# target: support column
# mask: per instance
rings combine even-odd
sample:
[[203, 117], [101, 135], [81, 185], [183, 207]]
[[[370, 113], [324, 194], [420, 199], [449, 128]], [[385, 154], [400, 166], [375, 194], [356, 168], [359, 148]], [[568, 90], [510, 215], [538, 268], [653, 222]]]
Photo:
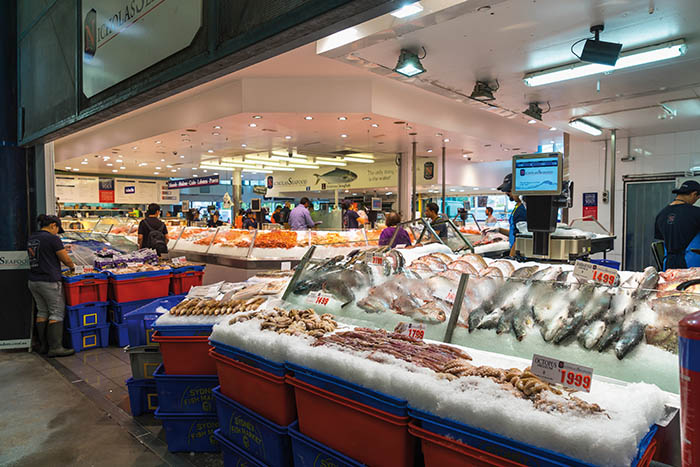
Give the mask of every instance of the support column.
[[232, 190], [232, 199], [233, 203], [232, 218], [233, 220], [241, 207], [242, 197], [242, 191], [241, 170], [233, 170], [232, 173], [232, 178], [231, 182]]
[[411, 215], [410, 219], [412, 220], [416, 218], [416, 205], [417, 201], [416, 190], [416, 158], [417, 142], [414, 140], [412, 143], [411, 171], [411, 194]]
[[441, 210], [443, 215], [446, 215], [446, 148], [443, 144], [442, 149], [441, 162], [442, 184], [442, 208]]
[[411, 196], [412, 190], [411, 186], [412, 174], [412, 167], [411, 158], [408, 153], [398, 153], [397, 158], [399, 165], [398, 190], [397, 198], [399, 202], [398, 211], [403, 221], [411, 219]]
[[612, 129], [610, 137], [610, 177], [610, 193], [609, 197], [610, 201], [610, 228], [609, 226], [610, 233], [614, 235], [615, 227], [615, 192], [616, 170], [616, 129]]

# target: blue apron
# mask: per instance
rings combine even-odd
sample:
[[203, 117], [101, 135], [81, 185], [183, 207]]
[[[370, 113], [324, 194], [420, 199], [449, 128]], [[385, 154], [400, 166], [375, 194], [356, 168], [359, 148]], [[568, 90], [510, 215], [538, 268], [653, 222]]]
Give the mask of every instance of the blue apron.
[[522, 204], [517, 204], [509, 216], [508, 220], [509, 222], [509, 242], [511, 247], [514, 245], [515, 241], [515, 232], [516, 228], [514, 220], [514, 216], [517, 210], [522, 207]]
[[664, 244], [664, 255], [663, 266], [664, 270], [671, 269], [678, 269], [694, 267], [700, 267], [700, 255], [692, 252], [691, 249], [700, 249], [700, 234], [697, 234], [691, 241], [685, 250], [679, 254], [670, 254]]

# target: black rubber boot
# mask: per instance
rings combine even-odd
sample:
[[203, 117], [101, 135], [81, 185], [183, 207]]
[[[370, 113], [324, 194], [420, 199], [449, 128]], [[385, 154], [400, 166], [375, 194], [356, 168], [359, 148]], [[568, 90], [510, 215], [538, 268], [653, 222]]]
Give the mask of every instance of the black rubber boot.
[[48, 357], [61, 357], [73, 355], [75, 353], [73, 349], [65, 349], [62, 344], [63, 336], [63, 321], [53, 323], [49, 323], [47, 330], [47, 334], [49, 346]]
[[39, 347], [38, 352], [43, 355], [43, 354], [47, 354], [49, 347], [47, 337], [47, 327], [48, 321], [36, 321], [37, 339], [39, 343]]

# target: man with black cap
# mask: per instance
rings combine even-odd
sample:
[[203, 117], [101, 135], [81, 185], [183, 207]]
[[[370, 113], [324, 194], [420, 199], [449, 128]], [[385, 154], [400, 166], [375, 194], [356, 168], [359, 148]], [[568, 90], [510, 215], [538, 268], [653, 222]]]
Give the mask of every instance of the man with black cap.
[[664, 269], [674, 269], [687, 268], [689, 262], [697, 263], [700, 256], [690, 251], [690, 244], [700, 232], [700, 207], [693, 206], [700, 198], [700, 184], [693, 180], [687, 180], [680, 187], [671, 191], [677, 196], [671, 203], [660, 211], [655, 220], [655, 238], [664, 241], [666, 254], [664, 262]]
[[515, 239], [519, 231], [517, 227], [517, 223], [522, 222], [527, 222], [526, 208], [519, 196], [513, 193], [512, 174], [509, 174], [504, 177], [503, 183], [496, 189], [506, 194], [510, 200], [515, 202], [516, 204], [508, 218], [509, 224], [509, 229], [499, 229], [500, 233], [509, 237], [509, 243], [511, 247], [510, 252], [511, 257], [515, 255]]

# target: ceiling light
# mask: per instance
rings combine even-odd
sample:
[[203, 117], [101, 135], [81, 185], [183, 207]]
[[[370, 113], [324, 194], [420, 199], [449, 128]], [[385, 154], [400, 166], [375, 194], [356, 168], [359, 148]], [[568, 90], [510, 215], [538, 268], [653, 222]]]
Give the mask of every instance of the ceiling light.
[[241, 170], [241, 172], [252, 173], [261, 173], [272, 174], [273, 172], [272, 170], [260, 169], [253, 169], [245, 168]]
[[198, 174], [194, 173], [191, 175], [194, 177], [198, 177]]
[[250, 122], [249, 127], [253, 128], [257, 127], [257, 124], [253, 123], [251, 123]]
[[550, 130], [551, 131], [555, 131], [558, 129], [555, 127], [550, 127], [549, 131]]
[[132, 147], [133, 150], [137, 150], [138, 148], [138, 146], [136, 146]]
[[342, 121], [346, 121], [347, 119], [348, 118], [344, 116], [340, 116], [339, 118], [338, 116], [338, 120]]
[[305, 168], [316, 169], [321, 168], [317, 165], [311, 164], [304, 164], [290, 161], [288, 165], [290, 167], [301, 168]]
[[448, 143], [446, 142], [450, 142], [450, 139], [449, 138], [445, 138], [444, 140], [443, 138], [443, 142]]
[[148, 164], [144, 162], [139, 164], [138, 163], [139, 167], [145, 166]]
[[267, 170], [268, 168], [274, 171], [284, 171], [291, 172], [295, 171], [295, 168], [289, 167], [268, 167], [266, 164], [265, 167]]
[[363, 117], [362, 120], [365, 121], [370, 121], [371, 119], [371, 117], [365, 116], [367, 117]]
[[289, 162], [306, 163], [308, 162], [306, 156], [301, 157], [297, 156], [290, 157], [288, 156], [274, 155], [274, 154], [269, 157], [270, 160], [279, 161]]
[[569, 122], [569, 126], [570, 126], [584, 132], [594, 136], [598, 136], [602, 134], [601, 129], [585, 121], [580, 119], [576, 119]]
[[498, 82], [496, 82], [496, 86], [495, 88], [485, 82], [481, 81], [476, 81], [475, 85], [472, 92], [470, 96], [471, 98], [482, 102], [495, 100], [494, 92], [496, 92], [499, 88]]
[[340, 166], [344, 166], [348, 165], [346, 163], [339, 160], [328, 159], [324, 159], [320, 158], [316, 157], [318, 158], [315, 158], [314, 163], [318, 165]]
[[166, 168], [172, 168], [172, 165], [166, 165]]
[[432, 153], [434, 151], [431, 149], [427, 149], [428, 154], [429, 153]]
[[83, 161], [82, 160], [81, 165], [86, 165], [89, 163], [87, 161]]
[[537, 120], [542, 121], [542, 115], [543, 111], [536, 102], [531, 102], [533, 103], [529, 103], [529, 108], [522, 112], [525, 115], [531, 117], [532, 120], [528, 121], [529, 124], [534, 124]]
[[159, 174], [159, 172], [155, 172], [152, 174], [157, 175]]
[[110, 156], [103, 156], [103, 160], [105, 160], [105, 161], [110, 159]]
[[386, 193], [386, 195], [390, 195], [394, 193], [390, 191]]
[[214, 150], [212, 149], [207, 150], [208, 153], [214, 153]]
[[115, 169], [112, 170], [113, 173], [117, 173], [119, 171]]
[[465, 158], [469, 157], [469, 154], [463, 154], [464, 159]]
[[172, 168], [171, 172], [177, 172], [177, 170], [173, 169]]
[[202, 171], [205, 173], [207, 173], [209, 171], [205, 169], [205, 170]]
[[222, 128], [221, 126], [217, 125], [216, 124], [213, 128], [217, 130]]
[[375, 163], [373, 159], [366, 159], [353, 157], [349, 157], [345, 156], [343, 160], [349, 162], [371, 163]]
[[408, 77], [412, 77], [425, 72], [426, 70], [422, 65], [418, 56], [414, 53], [402, 48], [396, 67], [392, 70], [400, 74]]
[[73, 168], [72, 171], [73, 171], [77, 172], [81, 170], [78, 168]]
[[157, 171], [158, 170], [161, 170], [163, 168], [159, 167], [155, 167]]
[[155, 141], [155, 144], [161, 144], [161, 142], [162, 141], [159, 140]]
[[260, 115], [255, 115], [251, 118], [256, 119], [261, 119], [264, 118]]
[[117, 164], [118, 163], [122, 163], [124, 161], [121, 159], [116, 159]]
[[111, 163], [107, 163], [106, 166], [111, 167], [114, 165]]
[[473, 190], [476, 190], [474, 191], [479, 190], [481, 189], [478, 187], [474, 187]]
[[120, 167], [121, 170], [125, 170], [127, 168], [123, 166]]
[[380, 126], [376, 123], [372, 123], [374, 124], [371, 124], [371, 128], [372, 127], [376, 128]]
[[186, 157], [184, 155], [180, 155], [180, 158], [183, 159]]
[[614, 66], [578, 62], [541, 71], [526, 74], [524, 80], [525, 84], [531, 87], [554, 83], [601, 73], [609, 72], [673, 58], [685, 55], [687, 47], [683, 38], [673, 41], [623, 52]]
[[292, 139], [292, 136], [288, 135], [284, 137], [286, 138], [284, 139], [288, 140]]
[[165, 159], [162, 159], [159, 161], [164, 162], [165, 162]]
[[342, 138], [346, 138], [349, 136], [346, 134], [341, 134], [340, 137]]
[[307, 120], [313, 120], [313, 117], [311, 116], [305, 116], [304, 119]]
[[530, 120], [526, 123], [530, 124], [534, 124], [537, 123], [537, 120], [533, 119]]
[[423, 11], [423, 7], [419, 1], [414, 3], [406, 5], [390, 13], [392, 17], [393, 16], [400, 19], [410, 16], [414, 15]]

